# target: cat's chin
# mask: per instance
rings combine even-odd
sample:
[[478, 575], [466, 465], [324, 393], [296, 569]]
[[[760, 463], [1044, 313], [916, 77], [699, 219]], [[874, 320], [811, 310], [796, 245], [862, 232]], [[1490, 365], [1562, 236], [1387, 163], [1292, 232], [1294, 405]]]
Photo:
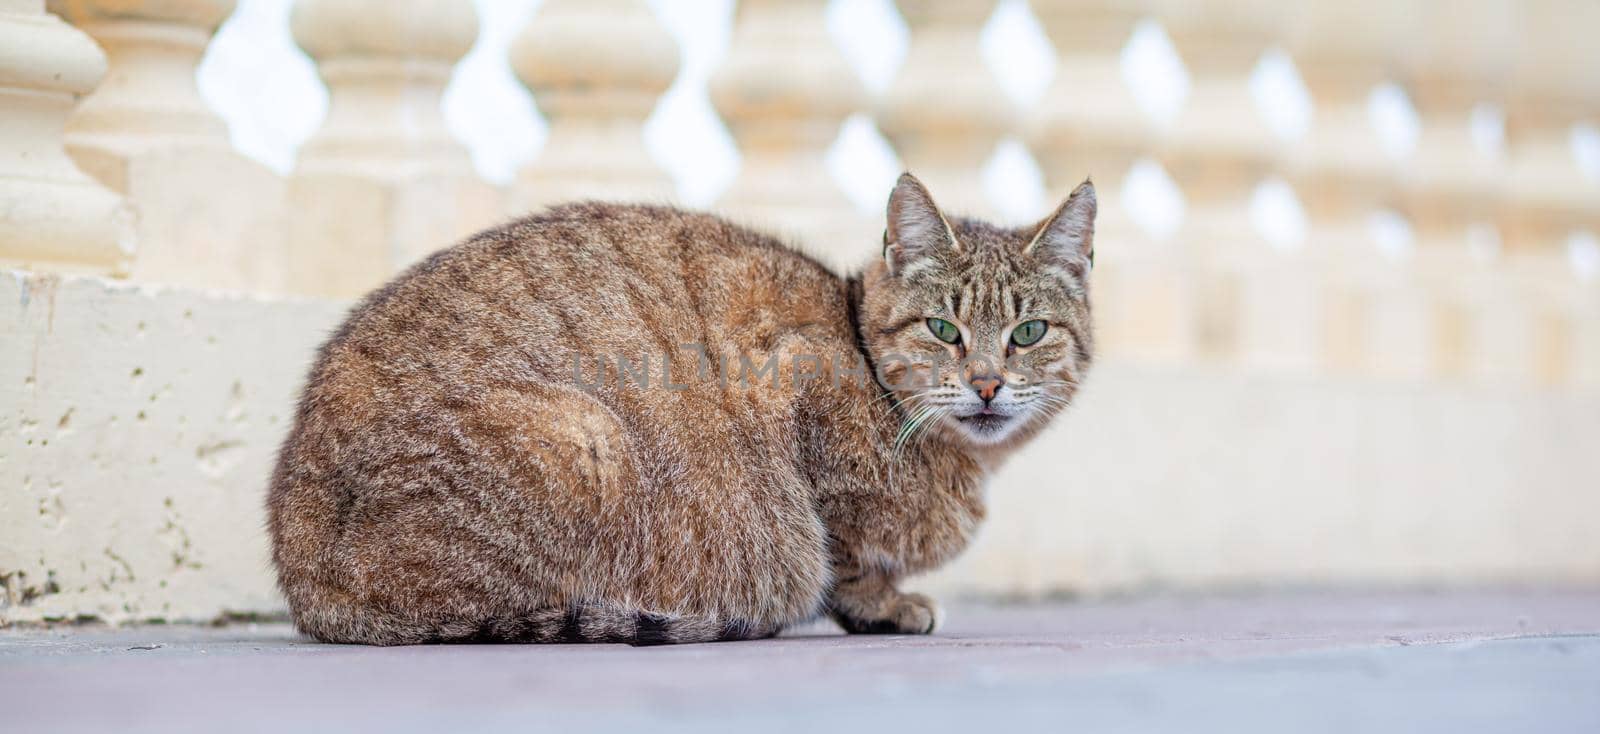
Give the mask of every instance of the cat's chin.
[[1012, 433], [1022, 420], [1020, 416], [1001, 415], [993, 413], [978, 413], [968, 416], [953, 417], [952, 422], [967, 439], [977, 445], [991, 445], [1001, 442]]

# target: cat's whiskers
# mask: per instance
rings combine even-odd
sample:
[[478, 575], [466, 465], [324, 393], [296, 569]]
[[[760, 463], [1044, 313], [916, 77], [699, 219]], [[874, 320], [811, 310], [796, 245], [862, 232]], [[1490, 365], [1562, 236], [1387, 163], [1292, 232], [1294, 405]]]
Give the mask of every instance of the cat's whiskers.
[[902, 422], [896, 436], [895, 449], [898, 452], [917, 425], [929, 415], [938, 410], [939, 405], [929, 402], [916, 406], [913, 410]]
[[1036, 400], [1042, 403], [1040, 409], [1045, 412], [1046, 417], [1051, 417], [1071, 406], [1071, 398], [1057, 395], [1046, 394], [1036, 399]]
[[902, 423], [896, 438], [893, 454], [896, 464], [904, 449], [916, 435], [919, 430], [923, 430], [932, 425], [935, 419], [948, 412], [951, 404], [949, 401], [940, 401], [936, 398], [947, 397], [951, 392], [947, 390], [935, 390], [915, 394], [911, 397], [922, 402]]
[[[1055, 379], [1034, 382], [1025, 388], [1015, 390], [1013, 394], [1018, 406], [1030, 412], [1038, 411], [1046, 419], [1052, 418], [1072, 405], [1072, 396], [1077, 386], [1076, 380], [1064, 380]], [[1067, 394], [1060, 394], [1046, 388], [1068, 387]]]

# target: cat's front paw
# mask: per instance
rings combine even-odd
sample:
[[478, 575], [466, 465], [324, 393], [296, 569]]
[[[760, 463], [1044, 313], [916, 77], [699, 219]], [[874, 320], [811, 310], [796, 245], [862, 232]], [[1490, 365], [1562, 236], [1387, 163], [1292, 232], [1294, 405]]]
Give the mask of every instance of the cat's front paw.
[[942, 620], [942, 610], [932, 598], [918, 593], [906, 593], [899, 595], [888, 604], [887, 615], [876, 619], [859, 619], [840, 614], [836, 616], [846, 631], [853, 634], [929, 634], [936, 630]]

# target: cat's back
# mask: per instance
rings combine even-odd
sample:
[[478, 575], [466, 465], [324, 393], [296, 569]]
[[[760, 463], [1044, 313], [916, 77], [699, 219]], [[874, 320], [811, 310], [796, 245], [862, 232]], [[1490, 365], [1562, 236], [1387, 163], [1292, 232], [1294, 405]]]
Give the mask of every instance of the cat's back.
[[580, 203], [562, 206], [485, 231], [417, 265], [360, 304], [327, 345], [312, 378], [353, 361], [393, 375], [540, 375], [548, 379], [571, 378], [577, 363], [596, 356], [634, 358], [680, 351], [685, 344], [728, 353], [759, 353], [786, 332], [801, 328], [817, 338], [848, 344], [845, 283], [820, 264], [767, 235], [710, 214], [664, 206]]

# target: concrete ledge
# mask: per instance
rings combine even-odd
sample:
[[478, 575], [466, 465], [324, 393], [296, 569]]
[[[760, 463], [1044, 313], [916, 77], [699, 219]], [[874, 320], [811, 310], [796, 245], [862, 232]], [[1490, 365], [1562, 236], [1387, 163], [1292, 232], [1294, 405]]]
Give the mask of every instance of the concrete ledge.
[[89, 616], [113, 622], [134, 619], [201, 620], [224, 613], [272, 610], [281, 607], [268, 572], [261, 511], [265, 479], [312, 351], [344, 310], [338, 303], [284, 300], [134, 285], [91, 278], [12, 273], [0, 275], [0, 580], [0, 623]]
[[[956, 565], [917, 583], [947, 594], [1102, 593], [1144, 588], [1367, 583], [1600, 582], [1600, 491], [1600, 397], [1528, 391], [1340, 380], [1291, 380], [1203, 371], [1167, 372], [1107, 362], [1096, 369], [1075, 411], [1009, 465], [991, 486], [992, 513], [979, 544]], [[228, 612], [269, 613], [282, 610], [267, 566], [261, 504], [268, 471], [312, 351], [343, 314], [343, 303], [263, 298], [18, 273], [0, 280], [0, 623], [88, 616], [104, 620], [206, 620]]]
[[1166, 372], [1104, 363], [1090, 377], [1075, 409], [1007, 466], [990, 487], [991, 516], [978, 547], [924, 584], [945, 591], [1039, 594], [1060, 590], [1100, 592], [1147, 588], [1349, 584], [1596, 583], [1600, 571], [1600, 396], [1554, 392], [1344, 379], [1297, 380], [1202, 371]]

